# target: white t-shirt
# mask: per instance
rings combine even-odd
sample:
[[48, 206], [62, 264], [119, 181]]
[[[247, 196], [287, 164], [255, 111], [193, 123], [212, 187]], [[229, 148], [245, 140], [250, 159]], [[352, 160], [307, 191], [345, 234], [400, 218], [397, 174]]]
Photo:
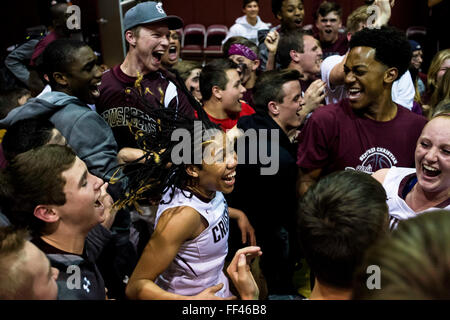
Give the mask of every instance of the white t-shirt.
[[[195, 239], [184, 242], [181, 246], [176, 256], [167, 269], [157, 278], [155, 282], [158, 286], [167, 291], [182, 295], [191, 296], [195, 295], [207, 288], [222, 283], [224, 284], [223, 288], [215, 294], [216, 296], [223, 297], [228, 297], [232, 295], [229, 290], [228, 280], [223, 272], [224, 263], [228, 250], [229, 219], [228, 208], [225, 198], [221, 192], [216, 192], [216, 196], [208, 203], [202, 201], [194, 195], [189, 199], [190, 192], [184, 191], [184, 193], [179, 189], [175, 189], [174, 195], [172, 201], [167, 204], [160, 204], [156, 216], [155, 226], [157, 226], [159, 219], [164, 211], [170, 208], [185, 206], [195, 209], [208, 223], [208, 227], [198, 236]], [[171, 188], [163, 196], [162, 201], [167, 202], [170, 198]]]
[[254, 26], [248, 23], [245, 15], [236, 19], [235, 24], [231, 26], [225, 38], [222, 43], [223, 44], [231, 37], [236, 36], [240, 36], [244, 37], [258, 45], [258, 30], [270, 29], [270, 23], [265, 23], [261, 20], [259, 16], [257, 18], [257, 22]]
[[[393, 83], [391, 92], [392, 100], [396, 103], [410, 110], [412, 109], [415, 94], [415, 90], [411, 75], [409, 71], [406, 71], [398, 80]], [[334, 104], [346, 97], [346, 91], [344, 85], [335, 86], [335, 88], [331, 89], [329, 78], [332, 69], [343, 60], [345, 56], [334, 55], [328, 57], [322, 62], [321, 69], [321, 78], [327, 85], [327, 91], [326, 104]]]

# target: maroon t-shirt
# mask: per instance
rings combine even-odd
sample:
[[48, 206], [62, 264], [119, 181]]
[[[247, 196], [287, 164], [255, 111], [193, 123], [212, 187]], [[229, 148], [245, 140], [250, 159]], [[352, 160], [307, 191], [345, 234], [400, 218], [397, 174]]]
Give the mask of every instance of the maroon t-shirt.
[[254, 108], [253, 95], [253, 88], [248, 88], [250, 89], [246, 89], [246, 91], [243, 95], [242, 100], [246, 103], [253, 108]]
[[[135, 133], [139, 130], [146, 132], [151, 132], [155, 127], [150, 118], [147, 114], [149, 110], [164, 107], [173, 109], [194, 119], [194, 110], [184, 92], [175, 85], [177, 82], [175, 78], [166, 72], [162, 70], [145, 75], [140, 83], [136, 85], [137, 78], [128, 76], [120, 68], [120, 64], [104, 73], [101, 82], [99, 99], [96, 104], [96, 110], [111, 127], [119, 148], [128, 147], [136, 147]], [[129, 124], [130, 122], [133, 133], [130, 131]]]
[[7, 165], [7, 161], [4, 156], [4, 153], [3, 148], [1, 142], [0, 145], [0, 169], [4, 169]]
[[48, 45], [52, 42], [60, 38], [60, 36], [53, 31], [49, 33], [48, 33], [46, 37], [45, 37], [36, 44], [34, 51], [30, 60], [30, 66], [35, 66], [36, 62], [36, 60], [43, 52]]
[[380, 122], [361, 116], [356, 115], [351, 108], [348, 99], [343, 99], [337, 104], [331, 104], [317, 109], [308, 120], [304, 128], [300, 133], [297, 157], [297, 166], [306, 169], [315, 169], [322, 168], [322, 176], [335, 171], [350, 169], [371, 173], [383, 168], [389, 168], [393, 166], [402, 167], [414, 167], [414, 154], [417, 141], [426, 122], [425, 118], [411, 112], [402, 106], [398, 106], [397, 114], [393, 120], [385, 122]]
[[[347, 38], [346, 34], [343, 34], [339, 33], [338, 38], [335, 43], [329, 43], [321, 42], [321, 47], [323, 54], [323, 59], [324, 59], [329, 56], [334, 55], [344, 55], [347, 53], [349, 44]], [[317, 39], [319, 39], [318, 36]]]

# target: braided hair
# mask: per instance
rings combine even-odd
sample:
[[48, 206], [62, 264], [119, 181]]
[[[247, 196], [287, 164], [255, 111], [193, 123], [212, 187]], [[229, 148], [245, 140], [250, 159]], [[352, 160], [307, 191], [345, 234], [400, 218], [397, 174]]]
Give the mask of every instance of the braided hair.
[[[192, 183], [191, 177], [186, 172], [187, 165], [193, 164], [201, 167], [201, 164], [194, 164], [188, 161], [176, 162], [172, 161], [172, 154], [179, 141], [174, 141], [172, 137], [175, 130], [181, 129], [190, 135], [190, 155], [182, 154], [181, 159], [194, 159], [194, 153], [199, 151], [198, 146], [202, 146], [212, 136], [205, 133], [221, 131], [220, 127], [209, 119], [205, 111], [186, 88], [177, 75], [177, 80], [174, 84], [188, 97], [189, 101], [196, 113], [197, 119], [190, 118], [174, 109], [165, 108], [161, 101], [157, 107], [150, 105], [141, 92], [138, 81], [132, 89], [137, 102], [147, 107], [146, 116], [138, 118], [153, 129], [149, 132], [139, 130], [134, 133], [137, 145], [143, 152], [143, 156], [131, 162], [120, 165], [111, 179], [110, 183], [118, 182], [115, 176], [122, 169], [124, 183], [125, 191], [115, 204], [119, 208], [126, 206], [133, 206], [140, 212], [138, 202], [144, 200], [152, 202], [160, 201], [162, 194], [172, 189], [169, 203], [173, 196], [175, 188], [184, 189]], [[201, 135], [193, 133], [201, 127]]]

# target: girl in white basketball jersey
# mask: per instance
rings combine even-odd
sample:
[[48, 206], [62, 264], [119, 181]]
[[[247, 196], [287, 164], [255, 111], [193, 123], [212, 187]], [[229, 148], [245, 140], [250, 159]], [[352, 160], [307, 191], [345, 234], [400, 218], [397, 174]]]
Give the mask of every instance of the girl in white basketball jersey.
[[[196, 126], [192, 120], [184, 119], [179, 115], [172, 115], [166, 110], [154, 111], [156, 131], [143, 135], [138, 142], [144, 151], [145, 157], [125, 167], [125, 173], [129, 180], [126, 197], [121, 204], [131, 204], [136, 200], [148, 198], [161, 200], [157, 211], [154, 232], [141, 257], [128, 283], [126, 294], [131, 299], [234, 299], [229, 290], [228, 281], [222, 270], [228, 249], [229, 217], [248, 222], [239, 212], [229, 209], [223, 195], [232, 191], [234, 187], [237, 157], [232, 146], [224, 133], [207, 120], [198, 121]], [[172, 140], [172, 134], [177, 128], [189, 133], [189, 139], [181, 140], [182, 144]], [[200, 163], [191, 165], [199, 151], [203, 155]], [[248, 253], [255, 256], [260, 254], [259, 248]], [[194, 132], [196, 128], [200, 124], [200, 132]], [[207, 131], [204, 126], [211, 126]]]
[[389, 169], [382, 169], [374, 173], [373, 177], [382, 183], [386, 190], [388, 198], [387, 202], [389, 207], [390, 221], [391, 229], [396, 228], [399, 221], [408, 219], [424, 212], [439, 209], [450, 209], [450, 113], [443, 113], [435, 116], [424, 128], [418, 140], [415, 152], [415, 164], [416, 168], [401, 168], [393, 167]]

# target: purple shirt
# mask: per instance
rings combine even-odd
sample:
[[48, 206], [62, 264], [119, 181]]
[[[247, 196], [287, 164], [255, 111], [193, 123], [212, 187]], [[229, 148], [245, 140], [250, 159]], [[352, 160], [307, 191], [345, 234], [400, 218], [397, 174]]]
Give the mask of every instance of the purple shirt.
[[155, 127], [147, 114], [148, 111], [152, 109], [161, 108], [161, 104], [168, 108], [172, 108], [185, 115], [194, 118], [194, 109], [190, 104], [187, 97], [179, 88], [175, 86], [176, 79], [163, 70], [152, 72], [144, 76], [138, 87], [135, 86], [137, 78], [128, 76], [121, 70], [119, 65], [103, 73], [100, 89], [100, 97], [96, 104], [96, 110], [111, 127], [118, 145], [119, 150], [124, 147], [136, 147], [135, 135], [130, 130], [128, 124], [130, 124], [134, 133], [139, 130], [146, 132], [151, 132]]
[[414, 154], [417, 141], [426, 122], [425, 118], [416, 114], [399, 105], [397, 113], [394, 119], [386, 122], [380, 122], [361, 116], [356, 115], [351, 108], [348, 99], [343, 99], [339, 103], [327, 105], [316, 110], [308, 120], [300, 135], [297, 157], [297, 166], [306, 169], [315, 169], [322, 168], [322, 176], [335, 171], [349, 169], [372, 173], [380, 169], [394, 166], [401, 167], [414, 167]]

